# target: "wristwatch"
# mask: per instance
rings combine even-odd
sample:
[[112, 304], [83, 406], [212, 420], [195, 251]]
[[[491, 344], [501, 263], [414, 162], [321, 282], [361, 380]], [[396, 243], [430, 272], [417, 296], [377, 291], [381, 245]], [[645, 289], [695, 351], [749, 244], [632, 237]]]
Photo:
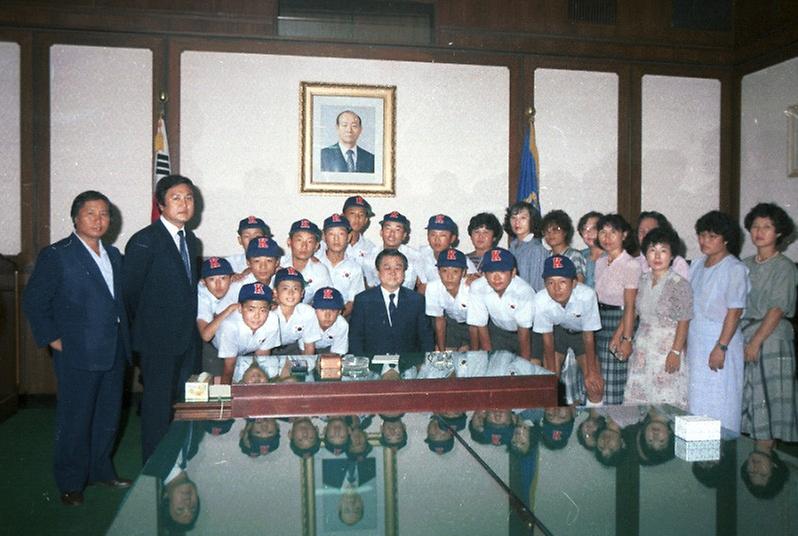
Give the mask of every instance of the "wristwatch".
[[728, 349], [728, 345], [723, 344], [718, 341], [717, 344], [718, 347], [721, 351], [726, 352]]

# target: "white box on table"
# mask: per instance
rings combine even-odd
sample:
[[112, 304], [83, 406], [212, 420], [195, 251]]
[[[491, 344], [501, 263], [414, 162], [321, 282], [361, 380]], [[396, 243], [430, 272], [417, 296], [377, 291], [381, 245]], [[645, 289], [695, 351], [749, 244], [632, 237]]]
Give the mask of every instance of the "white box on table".
[[704, 416], [688, 415], [677, 415], [675, 418], [674, 432], [676, 436], [685, 440], [692, 441], [720, 440], [721, 436], [721, 425], [719, 420]]
[[689, 462], [709, 461], [716, 461], [720, 459], [720, 440], [699, 440], [689, 441], [679, 437], [675, 437], [675, 453], [676, 457]]
[[208, 372], [204, 372], [198, 375], [191, 376], [185, 384], [185, 402], [208, 402], [209, 398], [209, 388], [213, 377]]

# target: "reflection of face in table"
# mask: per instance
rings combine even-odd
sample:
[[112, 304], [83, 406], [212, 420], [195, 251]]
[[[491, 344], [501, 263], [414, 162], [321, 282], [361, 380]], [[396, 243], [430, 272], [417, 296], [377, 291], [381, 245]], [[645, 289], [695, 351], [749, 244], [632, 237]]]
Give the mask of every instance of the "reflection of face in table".
[[376, 459], [372, 456], [358, 461], [339, 458], [322, 459], [322, 487], [316, 489], [317, 499], [322, 505], [322, 518], [318, 524], [321, 533], [330, 532], [334, 533], [340, 530], [356, 530], [371, 534], [377, 527]]

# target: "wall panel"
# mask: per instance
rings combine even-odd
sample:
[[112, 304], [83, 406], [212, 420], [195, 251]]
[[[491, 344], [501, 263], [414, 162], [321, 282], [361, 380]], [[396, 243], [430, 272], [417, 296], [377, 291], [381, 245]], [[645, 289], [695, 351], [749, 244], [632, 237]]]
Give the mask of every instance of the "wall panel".
[[688, 259], [700, 255], [693, 225], [697, 218], [710, 210], [718, 208], [720, 176], [720, 81], [710, 79], [647, 75], [642, 79], [642, 145], [641, 210], [657, 210], [667, 217], [686, 244]]
[[69, 215], [72, 198], [84, 190], [97, 189], [105, 193], [118, 208], [122, 220], [114, 222], [119, 232], [115, 244], [122, 249], [131, 234], [149, 222], [152, 185], [152, 52], [148, 49], [118, 48], [90, 46], [56, 45], [51, 47], [50, 187], [51, 240], [58, 240], [71, 232], [72, 226]]
[[[539, 166], [540, 174], [539, 183], [541, 208], [544, 213], [553, 209], [564, 209], [571, 217], [576, 225], [581, 215], [591, 210], [614, 212], [617, 208], [618, 130], [618, 76], [614, 73], [553, 69], [536, 69], [535, 74], [535, 98], [537, 143], [540, 159]], [[579, 236], [575, 233], [574, 246], [584, 247]]]
[[[784, 112], [787, 107], [798, 104], [798, 57], [745, 76], [742, 80], [741, 113], [741, 177], [740, 208], [741, 224], [746, 213], [758, 202], [775, 202], [781, 205], [794, 220], [798, 221], [798, 177], [787, 177], [787, 118]], [[798, 246], [794, 241], [786, 253], [793, 260], [798, 262]], [[743, 255], [755, 254], [755, 249], [747, 239], [743, 249]]]
[[0, 160], [3, 164], [0, 168], [0, 227], [3, 231], [0, 235], [0, 255], [14, 255], [21, 252], [21, 198], [20, 194], [21, 168], [21, 85], [20, 80], [21, 64], [21, 53], [19, 44], [10, 42], [0, 42]]

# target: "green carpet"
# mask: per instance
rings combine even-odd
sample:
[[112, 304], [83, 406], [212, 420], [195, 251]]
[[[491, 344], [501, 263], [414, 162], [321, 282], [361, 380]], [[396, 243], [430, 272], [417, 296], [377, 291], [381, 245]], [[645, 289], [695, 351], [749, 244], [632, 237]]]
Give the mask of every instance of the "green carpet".
[[[107, 531], [125, 494], [125, 490], [115, 490], [100, 486], [89, 487], [84, 491], [85, 503], [79, 507], [64, 507], [60, 501], [60, 495], [52, 475], [53, 430], [55, 411], [53, 407], [23, 409], [0, 425], [0, 467], [4, 473], [0, 481], [0, 534], [17, 535], [100, 535]], [[114, 459], [117, 472], [121, 477], [135, 478], [141, 469], [140, 420], [132, 410], [123, 415], [119, 443]]]

